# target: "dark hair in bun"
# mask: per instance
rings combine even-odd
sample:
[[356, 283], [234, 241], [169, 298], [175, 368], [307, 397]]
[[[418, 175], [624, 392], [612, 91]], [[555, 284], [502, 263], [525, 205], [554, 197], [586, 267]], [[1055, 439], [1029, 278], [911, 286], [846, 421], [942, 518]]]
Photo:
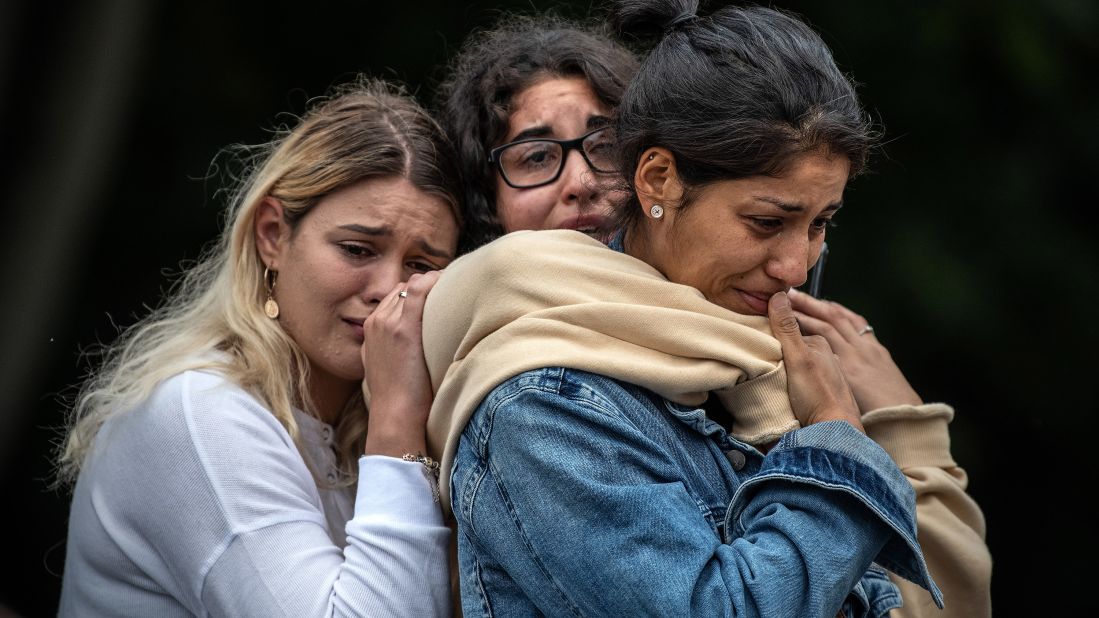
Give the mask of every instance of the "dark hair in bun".
[[[856, 95], [854, 86], [836, 66], [828, 47], [810, 27], [791, 14], [760, 7], [724, 7], [707, 16], [696, 16], [696, 0], [618, 0], [611, 10], [610, 21], [623, 37], [656, 43], [621, 99], [617, 121], [621, 168], [629, 183], [644, 150], [657, 145], [672, 151], [690, 202], [691, 189], [716, 181], [760, 175], [780, 175], [796, 156], [820, 150], [850, 159], [852, 177], [861, 172], [877, 136]], [[621, 222], [628, 225], [641, 213], [634, 195], [621, 210]]]
[[618, 32], [642, 40], [661, 36], [664, 32], [675, 25], [688, 22], [696, 17], [699, 5], [698, 0], [653, 0], [646, 2], [616, 2], [611, 17], [612, 27]]

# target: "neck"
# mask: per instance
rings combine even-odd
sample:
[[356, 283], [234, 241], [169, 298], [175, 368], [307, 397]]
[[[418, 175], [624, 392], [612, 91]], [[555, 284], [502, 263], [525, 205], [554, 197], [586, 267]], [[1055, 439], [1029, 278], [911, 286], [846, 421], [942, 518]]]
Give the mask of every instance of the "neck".
[[319, 419], [331, 425], [336, 425], [348, 401], [355, 394], [355, 389], [359, 387], [359, 382], [346, 380], [314, 368], [310, 376], [310, 394], [313, 411]]
[[629, 226], [623, 239], [623, 249], [626, 254], [648, 264], [662, 273], [663, 271], [654, 259], [654, 254], [652, 249], [652, 245], [644, 228], [645, 222]]

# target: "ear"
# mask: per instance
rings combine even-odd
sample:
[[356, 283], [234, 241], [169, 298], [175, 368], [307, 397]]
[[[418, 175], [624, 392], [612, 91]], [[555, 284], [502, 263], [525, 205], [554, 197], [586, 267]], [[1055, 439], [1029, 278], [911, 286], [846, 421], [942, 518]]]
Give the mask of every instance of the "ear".
[[644, 151], [635, 171], [634, 184], [644, 215], [650, 217], [650, 209], [653, 204], [660, 204], [666, 208], [679, 206], [684, 193], [683, 186], [679, 180], [674, 155], [667, 149], [660, 147], [653, 147]]
[[257, 249], [265, 266], [275, 271], [279, 270], [279, 263], [286, 249], [290, 235], [289, 225], [285, 222], [283, 205], [278, 199], [268, 196], [263, 198], [257, 207], [254, 217], [254, 232]]

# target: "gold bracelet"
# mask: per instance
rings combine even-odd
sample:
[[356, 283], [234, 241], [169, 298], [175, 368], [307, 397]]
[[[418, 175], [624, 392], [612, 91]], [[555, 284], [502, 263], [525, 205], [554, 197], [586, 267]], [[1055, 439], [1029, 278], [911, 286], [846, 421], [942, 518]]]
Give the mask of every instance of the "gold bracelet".
[[406, 453], [402, 455], [401, 459], [405, 461], [419, 463], [425, 466], [426, 470], [437, 476], [440, 466], [439, 462], [428, 456], [425, 456], [421, 454]]
[[405, 461], [419, 463], [424, 466], [423, 473], [431, 488], [433, 499], [435, 503], [439, 503], [440, 499], [438, 484], [440, 463], [428, 456], [417, 453], [406, 453], [400, 458]]

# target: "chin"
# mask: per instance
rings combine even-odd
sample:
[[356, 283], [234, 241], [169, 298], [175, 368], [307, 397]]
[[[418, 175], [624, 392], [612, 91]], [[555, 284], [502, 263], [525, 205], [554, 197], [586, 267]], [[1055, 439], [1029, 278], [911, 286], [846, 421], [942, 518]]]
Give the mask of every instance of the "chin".
[[358, 349], [356, 349], [355, 354], [348, 357], [335, 359], [329, 358], [319, 363], [315, 361], [312, 363], [313, 371], [321, 373], [335, 379], [350, 382], [361, 382], [364, 378], [364, 370], [361, 358], [358, 353]]
[[361, 359], [356, 358], [356, 362], [347, 365], [341, 368], [341, 371], [335, 374], [340, 378], [349, 381], [356, 382], [360, 382], [364, 379], [365, 374]]

